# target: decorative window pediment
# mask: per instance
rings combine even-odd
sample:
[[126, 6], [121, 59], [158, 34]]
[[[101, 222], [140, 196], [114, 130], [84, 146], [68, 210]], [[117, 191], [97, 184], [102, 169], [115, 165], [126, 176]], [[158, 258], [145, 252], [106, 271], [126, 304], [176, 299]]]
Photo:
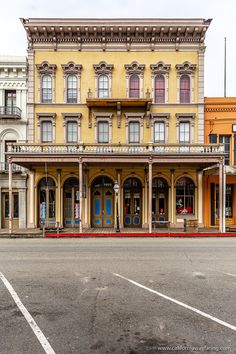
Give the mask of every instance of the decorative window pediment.
[[63, 120], [64, 136], [64, 141], [67, 142], [71, 142], [73, 141], [68, 141], [68, 123], [77, 123], [77, 130], [76, 135], [77, 141], [75, 142], [79, 143], [81, 139], [81, 120], [82, 114], [80, 113], [62, 113]]
[[151, 116], [151, 135], [153, 143], [155, 143], [155, 123], [164, 123], [164, 143], [168, 143], [169, 131], [169, 125], [170, 113], [152, 113]]
[[188, 74], [189, 75], [194, 73], [196, 69], [196, 64], [191, 64], [190, 62], [186, 61], [182, 64], [176, 64], [176, 70], [177, 70], [179, 75], [186, 74]]
[[177, 143], [180, 143], [180, 124], [183, 123], [189, 123], [189, 143], [193, 144], [194, 142], [194, 138], [195, 132], [194, 134], [195, 126], [195, 120], [196, 114], [194, 113], [176, 113], [176, 133], [177, 133], [176, 137]]
[[55, 75], [56, 68], [57, 68], [56, 64], [50, 64], [46, 61], [44, 61], [40, 64], [37, 64], [36, 66], [39, 74], [43, 75], [44, 74], [48, 74], [53, 75], [51, 74]]
[[136, 61], [134, 61], [130, 64], [125, 64], [126, 73], [129, 75], [136, 74], [141, 75], [139, 74], [143, 74], [145, 68], [145, 64], [140, 64]]
[[[51, 123], [52, 131], [48, 132], [51, 137], [52, 143], [55, 143], [56, 122], [56, 113], [38, 113], [36, 114], [37, 118], [38, 136], [38, 142], [40, 143], [45, 142], [44, 140], [42, 126], [43, 128], [43, 123]], [[49, 128], [50, 128], [49, 124], [48, 127]]]
[[62, 64], [61, 66], [65, 75], [73, 74], [78, 75], [81, 73], [82, 65], [78, 64], [76, 64], [72, 61], [71, 61], [66, 64]]
[[169, 73], [171, 65], [170, 64], [166, 64], [162, 61], [160, 61], [155, 64], [151, 64], [150, 66], [152, 73], [152, 75], [165, 75]]
[[107, 75], [111, 74], [114, 67], [114, 65], [112, 64], [108, 64], [104, 61], [102, 61], [98, 64], [95, 64], [93, 65], [95, 72], [97, 75], [101, 75], [103, 74]]

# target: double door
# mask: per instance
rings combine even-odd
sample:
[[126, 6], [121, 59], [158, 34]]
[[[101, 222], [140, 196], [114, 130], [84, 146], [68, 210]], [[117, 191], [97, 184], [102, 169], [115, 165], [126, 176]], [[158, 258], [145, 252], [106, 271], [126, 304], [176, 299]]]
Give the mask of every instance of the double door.
[[130, 178], [124, 182], [124, 226], [129, 227], [141, 227], [142, 223], [142, 186], [140, 181], [136, 178]]
[[113, 208], [114, 210], [113, 202], [114, 198], [113, 189], [112, 187], [98, 186], [100, 187], [95, 187], [93, 188], [92, 197], [93, 206], [92, 211], [92, 226], [95, 227], [113, 227], [114, 225], [114, 217]]
[[80, 218], [79, 220], [80, 214], [80, 206], [79, 201], [80, 203], [79, 191], [79, 187], [75, 186], [71, 188], [65, 189], [64, 192], [64, 226], [70, 228], [77, 227], [79, 226]]

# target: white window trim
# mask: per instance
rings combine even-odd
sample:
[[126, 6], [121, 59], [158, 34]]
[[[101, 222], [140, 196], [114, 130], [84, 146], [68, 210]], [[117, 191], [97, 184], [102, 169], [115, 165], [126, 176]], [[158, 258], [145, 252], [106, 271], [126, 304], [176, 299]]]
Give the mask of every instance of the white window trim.
[[[140, 126], [140, 132], [139, 143], [141, 144], [143, 143], [144, 129], [144, 113], [125, 113], [126, 120], [125, 124], [126, 128], [126, 144], [133, 144], [129, 142], [129, 123], [132, 122], [139, 122]], [[133, 143], [135, 144], [137, 143]]]
[[126, 74], [126, 97], [129, 98], [130, 84], [130, 77], [134, 74], [136, 74], [139, 78], [139, 98], [144, 98], [144, 73], [145, 65], [143, 64], [139, 64], [138, 62], [134, 61], [130, 64], [125, 64]]
[[194, 144], [195, 128], [195, 113], [189, 113], [191, 114], [185, 113], [176, 113], [176, 142], [179, 143], [179, 135], [180, 131], [179, 130], [179, 126], [180, 122], [188, 122], [190, 125], [190, 144]]
[[[151, 142], [155, 144], [154, 139], [154, 126], [156, 122], [164, 122], [165, 126], [165, 144], [167, 144], [169, 139], [169, 122], [170, 114], [168, 113], [164, 113], [156, 114], [158, 113], [154, 113], [150, 116], [152, 117], [151, 122]], [[158, 144], [157, 142], [156, 144]]]
[[165, 64], [165, 63], [161, 61], [156, 64], [151, 64], [150, 66], [152, 73], [151, 77], [152, 79], [152, 90], [153, 104], [161, 105], [160, 103], [156, 103], [155, 100], [155, 78], [160, 75], [164, 76], [165, 84], [165, 104], [168, 104], [169, 102], [169, 73], [171, 65], [169, 64]]
[[111, 90], [112, 75], [110, 74], [105, 74], [101, 73], [101, 74], [98, 75], [97, 73], [95, 76], [95, 97], [98, 98], [102, 98], [100, 97], [99, 96], [99, 92], [98, 94], [99, 90], [98, 90], [99, 88], [99, 80], [100, 76], [107, 76], [108, 78], [108, 97], [105, 98], [111, 98], [112, 93]]
[[55, 97], [56, 77], [56, 68], [57, 68], [56, 64], [50, 64], [46, 61], [45, 61], [40, 64], [38, 64], [36, 65], [38, 72], [38, 103], [44, 103], [42, 99], [42, 79], [44, 75], [48, 75], [51, 76], [52, 80], [52, 102], [46, 103], [44, 104], [48, 104], [55, 103]]
[[67, 123], [70, 122], [77, 122], [77, 143], [81, 143], [81, 120], [82, 114], [80, 113], [62, 113], [63, 119], [64, 138], [64, 142], [67, 143]]
[[38, 143], [43, 144], [42, 139], [41, 129], [42, 123], [43, 122], [47, 121], [52, 123], [52, 144], [55, 143], [56, 137], [56, 113], [37, 113], [37, 118], [38, 136]]
[[94, 115], [94, 140], [97, 145], [98, 141], [98, 123], [101, 122], [108, 122], [109, 136], [109, 138], [108, 143], [98, 143], [101, 144], [111, 144], [112, 142], [112, 134], [113, 118], [112, 120], [113, 115], [112, 113], [102, 112], [95, 112]]
[[[189, 104], [194, 103], [194, 90], [195, 92], [194, 81], [196, 68], [196, 64], [191, 64], [190, 62], [186, 61], [182, 64], [178, 64], [176, 65], [177, 75], [177, 103], [182, 104]], [[186, 75], [189, 76], [190, 80], [190, 102], [188, 103], [180, 103], [180, 79], [182, 75]]]

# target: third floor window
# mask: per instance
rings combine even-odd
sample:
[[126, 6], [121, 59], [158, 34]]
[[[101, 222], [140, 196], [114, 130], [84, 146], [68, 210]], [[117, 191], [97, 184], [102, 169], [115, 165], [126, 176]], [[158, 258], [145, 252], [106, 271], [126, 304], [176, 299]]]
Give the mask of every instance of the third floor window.
[[163, 75], [157, 75], [155, 78], [155, 103], [165, 103], [165, 79]]
[[109, 83], [108, 76], [106, 75], [100, 75], [98, 78], [98, 97], [101, 98], [108, 98], [109, 96]]
[[190, 123], [188, 122], [180, 122], [179, 127], [179, 142], [182, 143], [190, 143]]
[[132, 98], [139, 98], [140, 96], [140, 87], [139, 76], [136, 74], [134, 74], [130, 76], [129, 81], [129, 97]]
[[140, 143], [140, 123], [138, 122], [130, 122], [129, 125], [129, 143]]
[[49, 75], [44, 75], [42, 78], [42, 102], [45, 103], [51, 103], [52, 101], [52, 77]]
[[77, 79], [75, 75], [68, 75], [67, 80], [67, 103], [77, 103]]
[[180, 79], [180, 103], [190, 103], [190, 79], [188, 75], [182, 75]]

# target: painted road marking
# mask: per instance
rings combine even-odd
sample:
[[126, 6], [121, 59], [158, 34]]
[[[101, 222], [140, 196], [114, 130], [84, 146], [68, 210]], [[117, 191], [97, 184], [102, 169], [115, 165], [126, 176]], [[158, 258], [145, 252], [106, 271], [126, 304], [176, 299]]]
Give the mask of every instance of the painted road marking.
[[180, 301], [174, 299], [166, 295], [156, 291], [141, 284], [137, 282], [123, 276], [119, 274], [115, 273], [112, 274], [131, 283], [139, 287], [157, 295], [163, 298], [181, 306], [190, 310], [200, 315], [209, 319], [222, 325], [235, 331], [236, 331], [236, 326], [234, 326], [217, 318], [206, 313], [193, 307], [186, 304]]
[[33, 331], [43, 348], [46, 353], [49, 354], [56, 354], [55, 352], [42, 332], [33, 318], [25, 307], [21, 301], [19, 297], [9, 282], [1, 272], [0, 273], [0, 278], [6, 287], [16, 304], [19, 309], [23, 315]]

